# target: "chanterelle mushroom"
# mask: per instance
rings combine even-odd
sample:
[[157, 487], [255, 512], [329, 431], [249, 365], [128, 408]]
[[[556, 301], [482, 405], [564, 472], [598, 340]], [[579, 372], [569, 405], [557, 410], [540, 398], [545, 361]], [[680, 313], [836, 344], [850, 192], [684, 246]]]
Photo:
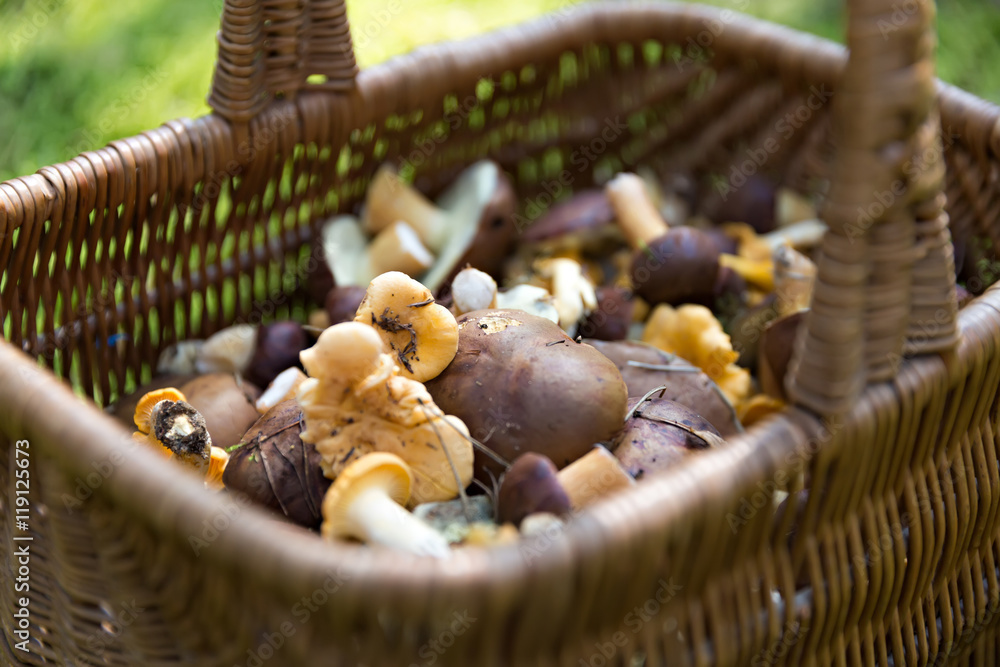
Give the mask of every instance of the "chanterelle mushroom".
[[331, 541], [338, 538], [351, 537], [362, 541], [416, 554], [444, 558], [451, 554], [448, 544], [443, 536], [407, 511], [402, 507], [410, 500], [412, 477], [410, 469], [402, 459], [390, 453], [378, 452], [368, 454], [356, 460], [344, 469], [327, 492], [322, 505], [323, 523], [321, 529], [323, 537]]
[[411, 467], [414, 478], [412, 504], [452, 499], [471, 482], [473, 470], [473, 452], [467, 428], [460, 419], [443, 414], [421, 383], [400, 375], [395, 356], [386, 353], [386, 347], [377, 330], [359, 322], [347, 322], [332, 326], [321, 334], [315, 346], [303, 352], [301, 358], [309, 377], [298, 389], [298, 400], [304, 412], [307, 427], [301, 437], [304, 442], [313, 443], [323, 458], [322, 467], [327, 477], [335, 480], [349, 463], [370, 452], [381, 451], [399, 455]]
[[209, 489], [222, 489], [222, 474], [230, 456], [222, 448], [214, 447], [203, 417], [186, 401], [186, 397], [173, 387], [147, 393], [141, 398], [136, 407], [134, 419], [138, 432], [133, 434], [133, 440], [151, 445], [165, 457], [175, 459], [205, 476], [205, 484]]
[[393, 353], [403, 375], [421, 383], [435, 377], [454, 359], [458, 346], [458, 324], [448, 309], [435, 303], [431, 292], [422, 284], [402, 273], [389, 272], [372, 279], [354, 320], [373, 327]]

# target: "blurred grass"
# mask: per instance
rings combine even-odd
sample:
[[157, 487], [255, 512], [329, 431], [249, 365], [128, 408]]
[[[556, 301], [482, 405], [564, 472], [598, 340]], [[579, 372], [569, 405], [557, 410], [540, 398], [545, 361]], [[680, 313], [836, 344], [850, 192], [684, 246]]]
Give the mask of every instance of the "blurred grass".
[[[221, 0], [122, 0], [114, 4], [95, 0], [0, 0], [0, 23], [6, 36], [0, 42], [0, 180], [36, 171], [41, 166], [65, 160], [78, 153], [151, 128], [177, 116], [195, 117], [209, 111], [204, 101], [210, 83]], [[420, 44], [468, 36], [570, 5], [571, 0], [461, 0], [348, 0], [359, 63], [363, 67], [407, 51]], [[939, 7], [939, 75], [944, 79], [994, 102], [1000, 102], [1000, 69], [982, 65], [1000, 62], [1000, 8], [995, 0], [948, 0]], [[711, 4], [739, 8], [764, 18], [833, 39], [841, 39], [842, 3], [837, 0], [709, 0]]]

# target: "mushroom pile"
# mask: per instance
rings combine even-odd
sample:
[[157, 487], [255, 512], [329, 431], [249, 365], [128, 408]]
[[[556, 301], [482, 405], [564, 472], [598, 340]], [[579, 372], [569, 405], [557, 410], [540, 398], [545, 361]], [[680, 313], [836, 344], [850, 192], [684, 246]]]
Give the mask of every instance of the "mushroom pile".
[[771, 198], [746, 204], [746, 217], [730, 203], [708, 202], [698, 214], [676, 178], [669, 187], [650, 174], [619, 173], [602, 188], [578, 192], [553, 206], [518, 235], [515, 191], [497, 164], [485, 160], [468, 167], [433, 203], [386, 165], [376, 170], [358, 216], [337, 216], [322, 226], [319, 304], [306, 323], [282, 321], [261, 325], [236, 324], [203, 340], [180, 341], [163, 349], [154, 380], [109, 409], [136, 428], [136, 445], [155, 449], [224, 494], [242, 494], [283, 519], [313, 530], [335, 545], [350, 542], [445, 559], [456, 549], [505, 544], [527, 535], [551, 534], [596, 503], [634, 487], [782, 409], [791, 345], [809, 302], [816, 269], [810, 255], [826, 229], [803, 199], [784, 189], [753, 187]]

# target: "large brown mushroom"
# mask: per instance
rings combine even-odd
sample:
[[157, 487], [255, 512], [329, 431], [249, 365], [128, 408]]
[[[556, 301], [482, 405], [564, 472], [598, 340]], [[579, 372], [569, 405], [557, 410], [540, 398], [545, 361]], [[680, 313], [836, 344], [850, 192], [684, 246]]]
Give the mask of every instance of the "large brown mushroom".
[[702, 417], [683, 405], [669, 400], [659, 399], [648, 400], [640, 404], [640, 399], [629, 399], [630, 417], [625, 423], [625, 428], [613, 444], [614, 453], [626, 471], [637, 480], [646, 475], [669, 469], [698, 451], [723, 445], [724, 441], [714, 427]]
[[627, 386], [629, 398], [640, 397], [657, 387], [664, 386], [663, 398], [683, 404], [701, 415], [726, 437], [742, 430], [733, 409], [724, 398], [716, 384], [706, 374], [686, 360], [639, 341], [611, 341], [585, 340], [612, 361], [618, 368]]
[[[591, 346], [575, 342], [551, 321], [516, 310], [486, 310], [460, 316], [458, 355], [440, 375], [425, 385], [441, 409], [462, 419], [475, 437], [508, 463], [527, 451], [547, 455], [560, 469], [588, 452], [594, 444], [611, 438], [621, 426], [628, 392], [614, 363]], [[483, 482], [489, 482], [488, 469], [497, 475], [503, 468], [477, 450], [474, 475]]]

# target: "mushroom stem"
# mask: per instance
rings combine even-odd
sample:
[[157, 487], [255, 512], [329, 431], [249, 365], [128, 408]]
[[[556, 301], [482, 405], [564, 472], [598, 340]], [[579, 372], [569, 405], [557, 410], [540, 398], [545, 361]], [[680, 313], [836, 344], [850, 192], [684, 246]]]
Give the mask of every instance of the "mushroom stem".
[[630, 173], [621, 173], [606, 184], [605, 191], [610, 201], [617, 220], [630, 246], [635, 249], [641, 249], [668, 232], [669, 227], [652, 202], [641, 177]]
[[445, 537], [418, 519], [391, 498], [382, 488], [372, 487], [361, 492], [346, 512], [346, 517], [349, 522], [345, 533], [371, 544], [376, 544], [418, 555], [445, 558], [451, 554]]
[[771, 292], [774, 288], [774, 263], [769, 260], [755, 260], [744, 257], [722, 253], [719, 257], [719, 265], [731, 269], [749, 283], [766, 292]]
[[774, 280], [776, 301], [779, 317], [809, 308], [817, 269], [815, 265], [809, 258], [795, 250], [790, 245], [783, 245], [774, 251]]
[[428, 269], [434, 263], [434, 256], [424, 245], [415, 230], [405, 222], [399, 220], [381, 231], [373, 240], [368, 249], [370, 273], [369, 279], [390, 271], [399, 271], [412, 276], [418, 276]]
[[635, 480], [624, 470], [614, 455], [602, 446], [597, 446], [587, 454], [561, 470], [557, 475], [558, 479], [569, 498], [573, 510], [579, 510], [599, 499], [635, 484]]
[[363, 225], [368, 232], [377, 233], [399, 220], [404, 220], [409, 223], [423, 242], [434, 251], [438, 251], [444, 246], [448, 233], [441, 210], [414, 188], [400, 179], [391, 166], [383, 165], [376, 173], [369, 187], [365, 209], [362, 215]]
[[786, 243], [796, 248], [808, 249], [817, 246], [821, 241], [828, 228], [826, 224], [816, 219], [810, 219], [797, 222], [762, 235], [760, 239], [775, 249]]

